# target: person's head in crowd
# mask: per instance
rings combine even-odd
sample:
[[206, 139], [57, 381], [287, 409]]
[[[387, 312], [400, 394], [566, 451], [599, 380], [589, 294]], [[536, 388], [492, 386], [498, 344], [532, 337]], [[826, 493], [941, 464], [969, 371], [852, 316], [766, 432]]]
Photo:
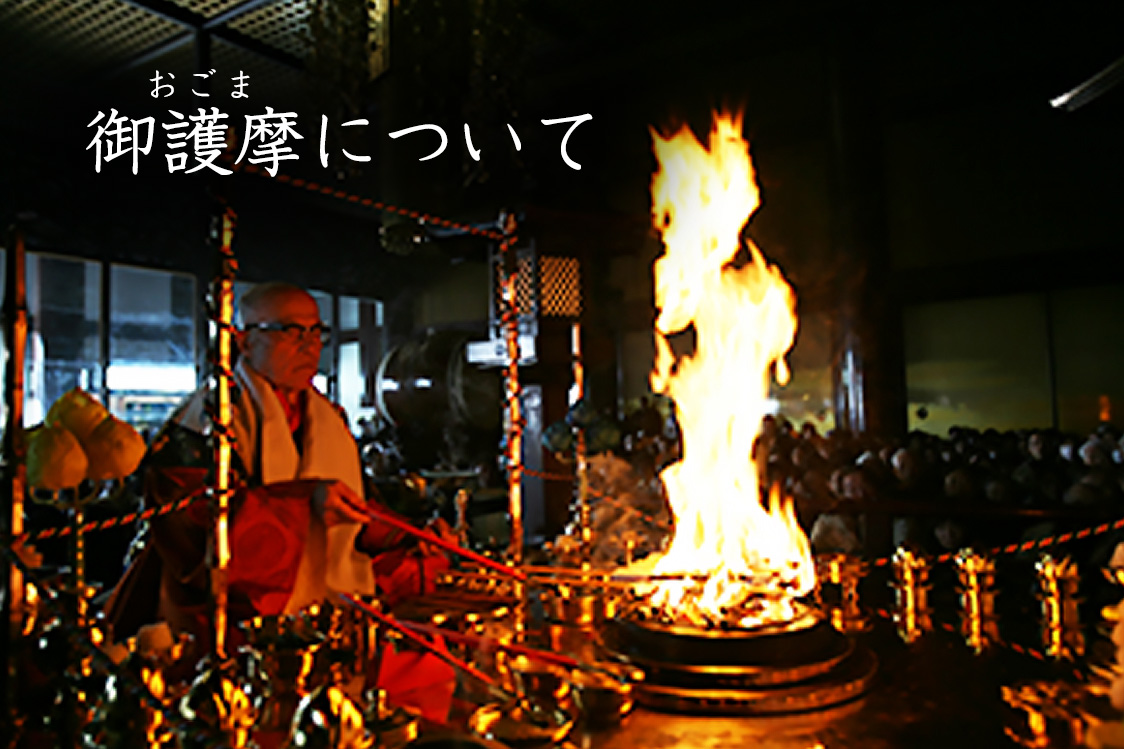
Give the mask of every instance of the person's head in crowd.
[[792, 465], [797, 471], [806, 471], [816, 469], [822, 462], [820, 456], [812, 442], [802, 440], [797, 442], [791, 451], [790, 458]]
[[856, 464], [864, 476], [865, 484], [874, 495], [880, 495], [893, 487], [896, 482], [891, 466], [881, 459], [881, 449], [876, 449], [872, 444], [872, 449], [868, 449], [856, 460]]
[[840, 477], [840, 498], [849, 500], [860, 501], [874, 499], [874, 492], [866, 475], [861, 469], [851, 468], [843, 471]]
[[832, 494], [828, 478], [821, 470], [812, 469], [804, 472], [794, 483], [793, 493], [798, 500], [817, 502], [822, 504], [828, 502]]
[[778, 425], [776, 417], [772, 414], [766, 414], [762, 419], [761, 430], [760, 434], [763, 438], [770, 439], [774, 438], [777, 432]]
[[272, 282], [255, 286], [243, 296], [240, 302], [242, 328], [237, 338], [243, 359], [252, 369], [279, 389], [300, 390], [309, 387], [318, 370], [324, 335], [327, 329], [320, 320], [319, 308], [314, 298], [300, 287], [288, 283]]
[[813, 443], [821, 460], [826, 464], [833, 464], [836, 462], [833, 442], [830, 438], [821, 436], [812, 442]]
[[944, 482], [944, 492], [947, 499], [954, 501], [968, 501], [974, 499], [976, 492], [976, 485], [969, 471], [964, 468], [957, 468], [946, 474]]
[[892, 459], [894, 454], [898, 449], [896, 445], [892, 444], [888, 444], [880, 447], [878, 454], [879, 459], [884, 465], [892, 467]]
[[1058, 454], [1064, 461], [1071, 462], [1075, 462], [1079, 460], [1079, 456], [1076, 449], [1075, 440], [1071, 437], [1064, 437], [1060, 442], [1058, 449]]
[[1111, 464], [1111, 455], [1102, 442], [1097, 436], [1092, 436], [1082, 444], [1079, 450], [1079, 456], [1082, 463], [1087, 467], [1104, 467]]
[[1114, 425], [1108, 421], [1099, 423], [1094, 433], [1104, 441], [1116, 442], [1122, 437], [1122, 432]]
[[912, 486], [916, 482], [918, 474], [918, 466], [915, 452], [910, 449], [904, 448], [900, 448], [891, 456], [891, 466], [895, 476], [901, 484], [906, 487]]
[[924, 462], [923, 465], [927, 468], [933, 467], [934, 468], [940, 465], [942, 461], [939, 442], [932, 442], [927, 445], [922, 454]]
[[796, 436], [795, 430], [790, 420], [782, 416], [777, 422], [778, 428], [778, 432], [787, 437], [792, 438]]
[[838, 464], [851, 464], [858, 455], [856, 442], [853, 435], [848, 429], [833, 429], [828, 436], [831, 459]]
[[1000, 446], [1000, 439], [999, 432], [993, 428], [987, 428], [979, 437], [976, 443], [977, 450], [984, 452], [989, 457], [993, 459], [997, 457]]
[[1012, 483], [1006, 476], [999, 475], [988, 479], [985, 484], [984, 489], [984, 495], [989, 503], [999, 505], [1009, 505], [1015, 503], [1017, 491], [1015, 487]]
[[1016, 433], [1012, 431], [1007, 431], [1002, 434], [1000, 438], [1000, 458], [1006, 465], [1015, 465], [1021, 459], [1020, 450], [1020, 436]]
[[958, 524], [952, 521], [944, 521], [937, 526], [934, 530], [934, 536], [941, 548], [947, 551], [951, 551], [956, 550], [962, 547], [965, 537], [964, 529]]
[[1041, 462], [1046, 459], [1046, 439], [1042, 432], [1035, 430], [1030, 433], [1027, 439], [1027, 452], [1032, 460]]
[[842, 497], [843, 493], [843, 477], [848, 468], [846, 467], [837, 467], [832, 469], [828, 476], [828, 487], [835, 496]]

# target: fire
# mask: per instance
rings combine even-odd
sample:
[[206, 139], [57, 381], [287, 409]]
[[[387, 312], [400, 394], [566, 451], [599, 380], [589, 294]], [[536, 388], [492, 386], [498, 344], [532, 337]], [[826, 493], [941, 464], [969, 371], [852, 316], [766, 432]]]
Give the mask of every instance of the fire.
[[[795, 520], [790, 500], [773, 491], [767, 507], [763, 506], [751, 451], [765, 415], [772, 370], [781, 385], [789, 379], [784, 357], [793, 344], [797, 327], [794, 293], [776, 266], [769, 265], [752, 241], [740, 257], [741, 231], [760, 202], [740, 115], [717, 115], [705, 147], [686, 126], [668, 138], [652, 131], [659, 168], [652, 181], [653, 220], [662, 237], [666, 252], [655, 263], [657, 357], [651, 377], [652, 390], [669, 395], [676, 403], [683, 439], [683, 459], [660, 473], [675, 517], [674, 537], [663, 555], [645, 566], [653, 574], [680, 578], [655, 583], [648, 602], [667, 618], [705, 624], [723, 622], [745, 627], [790, 620], [798, 616], [797, 598], [814, 590], [815, 573], [806, 536]], [[668, 338], [693, 327], [696, 344], [693, 355], [675, 356]]]

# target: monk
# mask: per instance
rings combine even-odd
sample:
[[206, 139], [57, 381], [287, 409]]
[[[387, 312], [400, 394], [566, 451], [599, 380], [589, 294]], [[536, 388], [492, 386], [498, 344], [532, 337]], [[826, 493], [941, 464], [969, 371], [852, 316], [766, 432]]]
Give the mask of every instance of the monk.
[[[339, 593], [374, 594], [377, 567], [388, 582], [417, 584], [417, 574], [443, 565], [418, 563], [404, 576], [387, 566], [412, 554], [435, 556], [434, 550], [415, 551], [410, 538], [368, 518], [358, 449], [341, 412], [311, 385], [328, 331], [321, 321], [317, 302], [301, 288], [281, 282], [257, 285], [240, 299], [242, 327], [235, 335], [241, 354], [233, 374], [232, 413], [234, 499], [229, 574], [229, 611], [231, 620], [293, 612]], [[184, 510], [152, 519], [143, 547], [106, 606], [113, 637], [122, 640], [147, 621], [166, 620], [174, 630], [189, 632], [206, 641], [210, 635], [210, 562], [208, 551], [211, 524], [207, 502], [199, 500]], [[203, 387], [180, 406], [154, 440], [145, 464], [145, 503], [165, 506], [199, 490], [209, 481], [214, 452], [209, 440], [211, 391]], [[387, 590], [389, 597], [403, 598], [403, 590]], [[451, 538], [447, 525], [434, 529]]]

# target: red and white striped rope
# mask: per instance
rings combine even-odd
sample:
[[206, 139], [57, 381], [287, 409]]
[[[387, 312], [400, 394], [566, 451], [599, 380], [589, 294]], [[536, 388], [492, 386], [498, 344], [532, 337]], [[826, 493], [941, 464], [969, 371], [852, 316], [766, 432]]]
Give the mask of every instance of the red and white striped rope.
[[[131, 512], [124, 515], [88, 522], [80, 527], [83, 533], [105, 530], [184, 510], [193, 503], [206, 497], [206, 486], [196, 491], [175, 502], [138, 512]], [[14, 539], [26, 543], [42, 540], [65, 537], [71, 535], [74, 531], [73, 526], [62, 526], [60, 527], [49, 527], [37, 532], [24, 535]]]

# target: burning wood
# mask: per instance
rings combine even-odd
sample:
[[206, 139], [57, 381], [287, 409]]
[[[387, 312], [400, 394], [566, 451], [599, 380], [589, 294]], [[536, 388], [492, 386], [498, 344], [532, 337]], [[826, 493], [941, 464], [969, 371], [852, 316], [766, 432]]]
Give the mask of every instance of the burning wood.
[[[681, 588], [680, 606], [673, 608], [662, 606], [649, 594], [636, 596], [632, 602], [624, 607], [626, 614], [634, 619], [672, 626], [683, 625], [709, 629], [753, 628], [762, 624], [791, 621], [803, 615], [808, 609], [803, 600], [803, 596], [794, 583], [779, 571], [773, 570], [763, 575], [751, 576], [744, 575], [730, 576], [725, 585], [726, 596], [717, 607], [707, 606], [706, 586], [711, 582], [711, 577], [693, 576], [686, 577], [658, 576], [653, 579], [661, 585], [673, 584]], [[648, 590], [649, 586], [640, 585], [639, 590]]]
[[[659, 168], [652, 181], [653, 218], [666, 250], [656, 263], [657, 359], [651, 379], [653, 389], [675, 399], [683, 438], [683, 459], [660, 473], [675, 519], [675, 534], [665, 552], [630, 567], [624, 572], [705, 576], [705, 583], [683, 580], [636, 586], [657, 619], [709, 627], [727, 624], [743, 627], [793, 620], [799, 613], [798, 598], [814, 590], [815, 573], [807, 539], [795, 520], [790, 500], [774, 492], [765, 508], [750, 453], [767, 408], [771, 374], [775, 369], [779, 383], [788, 381], [784, 357], [793, 344], [797, 325], [794, 294], [777, 267], [769, 265], [753, 242], [741, 243], [741, 230], [760, 202], [740, 117], [724, 115], [716, 118], [706, 147], [685, 127], [670, 137], [652, 133]], [[669, 338], [690, 328], [695, 332], [696, 351], [680, 356], [674, 354]]]

